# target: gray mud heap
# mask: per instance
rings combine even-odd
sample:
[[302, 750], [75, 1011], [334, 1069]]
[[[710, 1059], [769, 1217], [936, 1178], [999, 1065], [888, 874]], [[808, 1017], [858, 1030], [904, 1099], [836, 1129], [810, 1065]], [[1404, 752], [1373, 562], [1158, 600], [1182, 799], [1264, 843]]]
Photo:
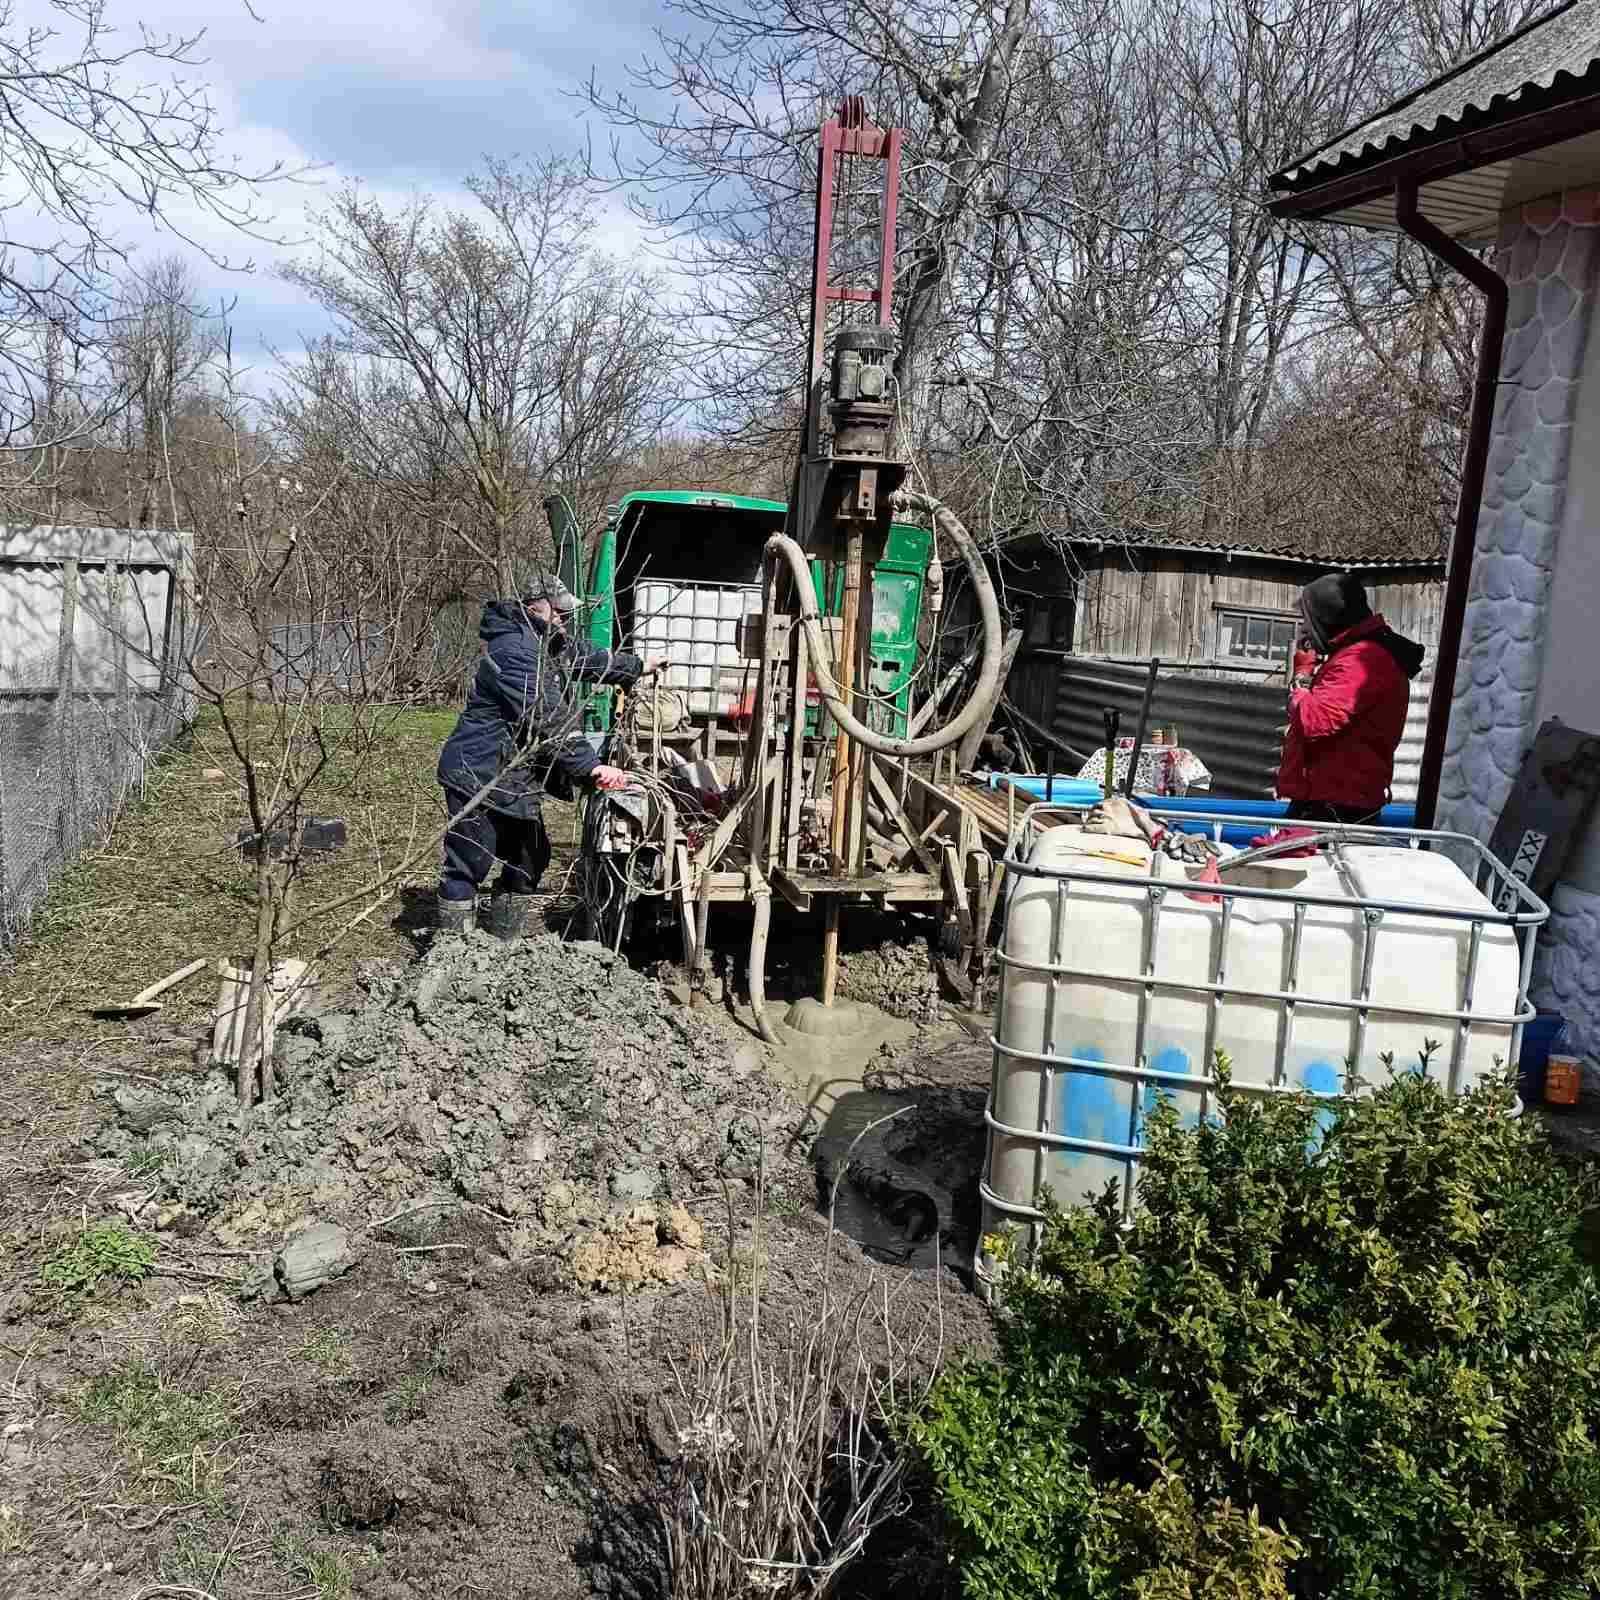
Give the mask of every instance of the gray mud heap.
[[298, 1021], [277, 1050], [278, 1099], [241, 1114], [229, 1075], [220, 1073], [157, 1090], [116, 1088], [115, 1117], [99, 1137], [99, 1153], [127, 1160], [223, 1241], [245, 1243], [324, 1217], [370, 1226], [429, 1202], [471, 1203], [500, 1219], [505, 1247], [517, 1256], [539, 1252], [613, 1210], [656, 1200], [679, 1201], [754, 1170], [764, 1136], [769, 1153], [779, 1147], [801, 1114], [776, 1092], [753, 1045], [737, 1046], [714, 1021], [673, 1006], [661, 987], [597, 945], [540, 937], [509, 946], [476, 934], [441, 939], [415, 970], [378, 965], [365, 973], [361, 1008]]
[[889, 1014], [925, 1026], [937, 1025], [944, 1017], [945, 1009], [926, 943], [885, 940], [873, 949], [851, 952], [840, 960], [839, 990], [847, 998], [872, 1004]]

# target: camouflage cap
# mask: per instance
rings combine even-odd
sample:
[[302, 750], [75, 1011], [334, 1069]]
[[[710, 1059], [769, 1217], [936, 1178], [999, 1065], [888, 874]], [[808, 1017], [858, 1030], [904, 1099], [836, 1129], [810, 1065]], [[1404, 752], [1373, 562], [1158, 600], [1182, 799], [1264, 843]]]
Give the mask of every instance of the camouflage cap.
[[557, 575], [549, 572], [535, 572], [524, 579], [521, 585], [521, 599], [525, 605], [542, 600], [548, 601], [557, 612], [568, 615], [578, 609], [578, 601]]

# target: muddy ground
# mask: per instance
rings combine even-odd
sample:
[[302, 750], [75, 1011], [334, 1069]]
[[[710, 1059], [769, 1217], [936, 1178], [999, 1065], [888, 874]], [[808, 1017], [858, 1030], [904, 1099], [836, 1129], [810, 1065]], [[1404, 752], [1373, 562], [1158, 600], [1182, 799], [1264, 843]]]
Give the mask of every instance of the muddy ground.
[[[945, 1353], [988, 1345], [988, 1320], [965, 1286], [988, 1052], [925, 984], [917, 929], [859, 927], [844, 986], [867, 1007], [864, 1041], [811, 1054], [767, 1050], [729, 1004], [690, 1011], [672, 987], [598, 949], [543, 935], [508, 954], [483, 936], [417, 942], [416, 961], [367, 961], [283, 1039], [280, 1100], [242, 1120], [205, 1056], [203, 1023], [150, 1020], [11, 1050], [0, 1085], [0, 1593], [107, 1600], [161, 1596], [652, 1596], [665, 1593], [658, 1499], [695, 1369], [730, 1287], [761, 1286], [764, 1324], [778, 1345], [815, 1325], [825, 1281], [834, 1305], [891, 1296], [893, 1329], [863, 1334], [868, 1363], [902, 1360], [912, 1382]], [[909, 1523], [871, 1549], [840, 1593], [934, 1593], [946, 1575], [924, 1529]], [[301, 1271], [295, 1243], [328, 1235], [327, 1282]], [[775, 969], [803, 990], [808, 950], [780, 944]], [[858, 1132], [893, 1111], [859, 1143], [836, 1194], [831, 1182]]]

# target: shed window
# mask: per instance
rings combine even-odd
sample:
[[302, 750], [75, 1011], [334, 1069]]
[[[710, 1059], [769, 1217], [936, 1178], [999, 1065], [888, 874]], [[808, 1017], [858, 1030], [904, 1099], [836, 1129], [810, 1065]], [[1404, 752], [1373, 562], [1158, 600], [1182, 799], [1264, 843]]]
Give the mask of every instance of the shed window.
[[1298, 618], [1294, 613], [1218, 607], [1216, 613], [1216, 658], [1244, 660], [1269, 664], [1285, 660], [1292, 650], [1298, 627]]

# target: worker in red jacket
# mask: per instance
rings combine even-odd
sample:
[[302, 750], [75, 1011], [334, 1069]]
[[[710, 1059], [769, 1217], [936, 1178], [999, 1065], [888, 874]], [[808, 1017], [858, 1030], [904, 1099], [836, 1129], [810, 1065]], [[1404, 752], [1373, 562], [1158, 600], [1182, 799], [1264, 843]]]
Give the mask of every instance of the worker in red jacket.
[[1290, 804], [1287, 817], [1306, 821], [1354, 823], [1372, 821], [1388, 800], [1397, 749], [1403, 735], [1409, 704], [1409, 681], [1419, 675], [1425, 651], [1422, 646], [1395, 633], [1371, 608], [1360, 580], [1348, 573], [1323, 576], [1302, 590], [1298, 604], [1304, 631], [1294, 658], [1285, 737], [1277, 790]]

